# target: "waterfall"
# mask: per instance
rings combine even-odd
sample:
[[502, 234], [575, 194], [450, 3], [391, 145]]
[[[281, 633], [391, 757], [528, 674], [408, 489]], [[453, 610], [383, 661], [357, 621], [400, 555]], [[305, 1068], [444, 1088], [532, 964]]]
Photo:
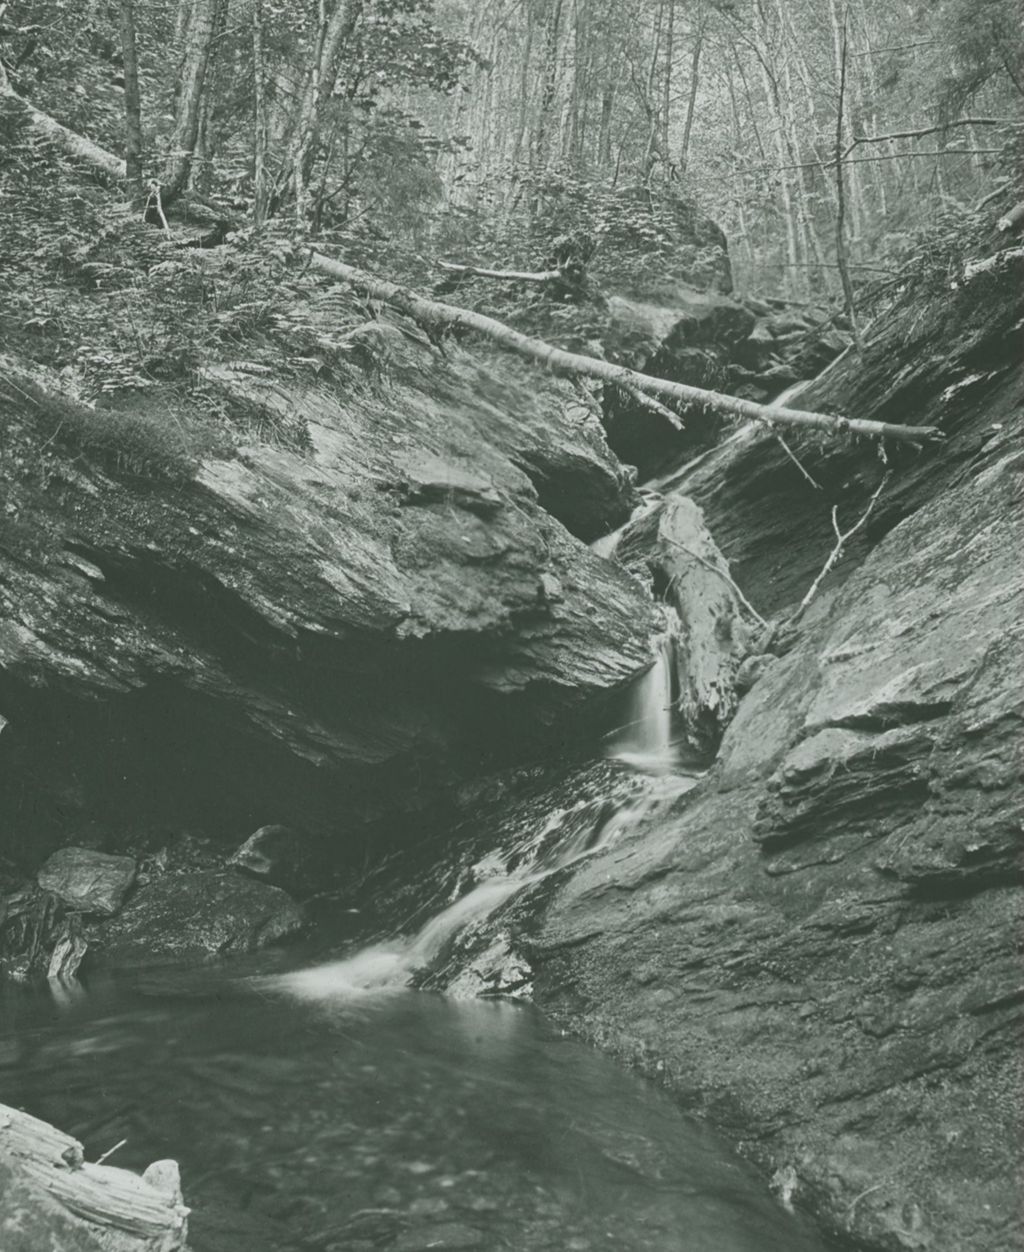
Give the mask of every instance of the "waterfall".
[[675, 664], [675, 636], [668, 630], [656, 643], [656, 655], [653, 665], [633, 685], [628, 694], [626, 721], [618, 730], [607, 751], [608, 756], [648, 773], [660, 774], [669, 772], [677, 761], [673, 740], [673, 687]]
[[459, 932], [484, 921], [516, 892], [597, 851], [638, 818], [639, 813], [656, 797], [653, 791], [648, 797], [641, 793], [618, 805], [607, 799], [586, 800], [569, 809], [556, 811], [542, 828], [520, 840], [501, 859], [492, 853], [470, 868], [474, 877], [483, 876], [469, 891], [458, 896], [447, 908], [426, 922], [416, 934], [368, 947], [347, 958], [312, 968], [259, 980], [266, 989], [280, 989], [302, 998], [323, 999], [400, 991], [408, 986], [416, 972], [432, 964]]

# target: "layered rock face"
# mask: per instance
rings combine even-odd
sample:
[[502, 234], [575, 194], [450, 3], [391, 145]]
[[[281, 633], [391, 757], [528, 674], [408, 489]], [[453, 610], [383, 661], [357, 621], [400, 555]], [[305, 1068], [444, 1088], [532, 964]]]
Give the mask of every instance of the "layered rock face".
[[[903, 454], [864, 536], [808, 611], [792, 650], [767, 662], [726, 734], [717, 764], [702, 786], [585, 864], [515, 934], [516, 950], [530, 956], [538, 1001], [586, 1033], [646, 1067], [738, 1139], [772, 1172], [781, 1193], [807, 1203], [866, 1248], [996, 1252], [1021, 1240], [1018, 1196], [1021, 872], [1021, 674], [1024, 670], [1021, 385], [1010, 328], [1020, 323], [1020, 271], [880, 323], [863, 361], [846, 360], [816, 384], [814, 398], [866, 416], [919, 413], [942, 424], [950, 439], [942, 451]], [[817, 493], [766, 435], [748, 433], [680, 474], [733, 562], [733, 573], [762, 611], [790, 611], [835, 542], [828, 516], [834, 500], [848, 523], [857, 519], [886, 467], [858, 449], [798, 449], [828, 490]]]
[[342, 385], [278, 384], [241, 367], [212, 370], [207, 384], [267, 436], [188, 467], [147, 463], [144, 445], [153, 416], [96, 412], [61, 397], [58, 384], [5, 359], [0, 384], [6, 477], [0, 553], [0, 707], [7, 722], [0, 741], [6, 846], [35, 854], [110, 822], [190, 824], [236, 840], [267, 821], [288, 821], [333, 834], [375, 811], [414, 805], [444, 789], [455, 767], [464, 771], [556, 744], [577, 710], [649, 665], [650, 601], [638, 583], [593, 555], [582, 542], [626, 519], [633, 502], [632, 480], [607, 449], [598, 420], [567, 389], [513, 363], [443, 356], [396, 326], [372, 323], [359, 342], [373, 341], [377, 372], [350, 375]]

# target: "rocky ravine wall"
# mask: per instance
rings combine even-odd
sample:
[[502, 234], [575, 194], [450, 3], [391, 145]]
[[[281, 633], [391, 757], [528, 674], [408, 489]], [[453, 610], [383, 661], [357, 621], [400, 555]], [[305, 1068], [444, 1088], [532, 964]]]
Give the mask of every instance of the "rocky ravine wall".
[[[537, 1000], [560, 1018], [646, 1068], [737, 1139], [766, 1166], [782, 1196], [808, 1205], [867, 1249], [998, 1252], [1019, 1244], [1019, 1042], [1024, 1009], [1020, 961], [1022, 788], [1020, 750], [1024, 657], [1021, 475], [1024, 470], [1019, 353], [1020, 269], [978, 291], [965, 290], [877, 325], [864, 362], [844, 362], [819, 384], [834, 403], [874, 417], [897, 409], [940, 421], [951, 436], [945, 450], [904, 461], [865, 539], [809, 612], [793, 650], [775, 659], [740, 705], [713, 771], [701, 787], [584, 866], [515, 937], [533, 967]], [[792, 479], [786, 516], [783, 459], [765, 436], [751, 434], [679, 476], [698, 499], [755, 603], [776, 611], [805, 590], [831, 545], [827, 496], [801, 497]], [[854, 520], [881, 469], [869, 454], [803, 447], [802, 452], [844, 503], [844, 518]]]
[[243, 368], [212, 371], [210, 382], [269, 429], [304, 432], [299, 443], [272, 434], [167, 478], [118, 463], [117, 439], [96, 436], [112, 418], [64, 399], [56, 381], [8, 357], [0, 362], [0, 845], [32, 869], [55, 843], [142, 838], [147, 822], [238, 840], [268, 821], [286, 821], [337, 840], [377, 813], [430, 803], [462, 772], [558, 746], [577, 710], [649, 665], [653, 606], [641, 585], [591, 554], [583, 541], [625, 520], [635, 498], [631, 477], [607, 449], [598, 419], [565, 388], [514, 362], [438, 353], [385, 322], [353, 332], [384, 370], [350, 374], [334, 386], [275, 382]]

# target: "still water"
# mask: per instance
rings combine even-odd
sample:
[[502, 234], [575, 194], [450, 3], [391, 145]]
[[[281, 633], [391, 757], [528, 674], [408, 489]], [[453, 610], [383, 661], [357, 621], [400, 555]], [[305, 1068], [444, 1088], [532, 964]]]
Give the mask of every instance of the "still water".
[[685, 1119], [665, 1095], [600, 1054], [561, 1035], [529, 1007], [490, 1001], [460, 1001], [404, 990], [352, 998], [296, 999], [264, 978], [197, 973], [143, 985], [105, 981], [59, 993], [9, 991], [0, 996], [0, 1101], [24, 1108], [82, 1139], [91, 1160], [126, 1138], [109, 1163], [138, 1169], [163, 1156], [181, 1163], [193, 1252], [419, 1252], [428, 1249], [478, 1249], [482, 1252], [823, 1252], [823, 1237], [775, 1203], [761, 1179], [702, 1126]]

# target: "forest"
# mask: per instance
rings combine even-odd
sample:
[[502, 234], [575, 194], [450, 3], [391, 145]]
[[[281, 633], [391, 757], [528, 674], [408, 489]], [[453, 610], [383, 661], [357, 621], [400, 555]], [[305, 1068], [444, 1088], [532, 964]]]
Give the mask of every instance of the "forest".
[[1012, 0], [0, 0], [0, 1250], [87, 1252], [1004, 1252], [1024, 1238], [1019, 1197], [1020, 914], [1024, 400], [1024, 38]]

